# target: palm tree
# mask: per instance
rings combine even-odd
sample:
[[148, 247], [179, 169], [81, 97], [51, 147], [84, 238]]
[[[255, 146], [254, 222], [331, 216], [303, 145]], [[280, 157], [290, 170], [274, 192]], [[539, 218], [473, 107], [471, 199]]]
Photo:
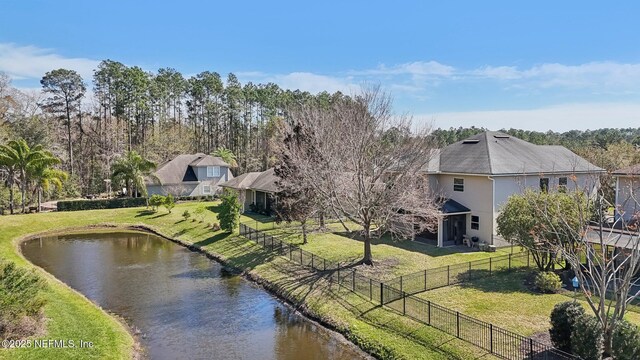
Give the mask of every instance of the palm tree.
[[14, 212], [14, 194], [15, 170], [16, 169], [15, 162], [15, 158], [13, 150], [6, 145], [0, 145], [0, 168], [4, 168], [6, 170], [8, 177], [7, 183], [8, 183], [10, 198], [9, 203], [10, 213], [13, 214]]
[[[35, 187], [34, 191], [37, 192], [37, 198], [38, 212], [40, 211], [42, 194], [44, 192], [48, 192], [52, 184], [59, 190], [62, 189], [63, 184], [68, 178], [67, 172], [57, 169], [51, 168], [50, 165], [43, 164], [32, 169], [31, 173], [31, 177], [35, 182]], [[54, 158], [58, 163], [60, 162], [58, 158]]]
[[231, 150], [224, 147], [220, 147], [212, 153], [212, 156], [220, 157], [223, 161], [227, 163], [232, 168], [236, 168], [238, 165], [237, 161], [236, 156]]
[[[9, 171], [9, 186], [12, 187], [15, 174], [19, 175], [21, 193], [22, 195], [22, 212], [26, 213], [26, 193], [30, 172], [39, 167], [48, 167], [60, 161], [48, 151], [44, 150], [42, 145], [38, 144], [31, 148], [23, 138], [11, 141], [6, 145], [0, 146], [0, 164], [3, 164]], [[13, 214], [13, 190], [10, 188], [10, 208]]]
[[147, 195], [147, 191], [144, 180], [145, 176], [151, 176], [156, 167], [156, 164], [150, 161], [145, 159], [135, 151], [128, 151], [125, 155], [116, 160], [111, 166], [112, 174], [112, 178], [114, 182], [125, 182], [128, 194], [132, 197], [134, 196], [133, 189], [135, 186], [136, 193], [140, 193], [146, 197]]

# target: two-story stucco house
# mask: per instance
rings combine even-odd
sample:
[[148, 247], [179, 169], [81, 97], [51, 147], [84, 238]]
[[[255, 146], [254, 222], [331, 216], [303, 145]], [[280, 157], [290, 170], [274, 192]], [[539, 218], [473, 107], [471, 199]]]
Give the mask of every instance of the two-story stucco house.
[[220, 158], [200, 153], [195, 154], [187, 154], [179, 155], [173, 159], [164, 163], [159, 166], [153, 176], [148, 179], [146, 184], [148, 193], [150, 195], [158, 194], [163, 195], [171, 194], [175, 196], [208, 196], [216, 194], [220, 191], [220, 183], [227, 181], [233, 178], [229, 165]]
[[640, 221], [640, 164], [635, 165], [624, 169], [617, 170], [613, 174], [616, 178], [616, 195], [615, 199], [616, 207], [616, 219], [623, 218], [626, 224], [627, 223], [633, 220]]
[[487, 131], [443, 148], [435, 152], [427, 170], [430, 186], [438, 195], [447, 200], [442, 207], [437, 234], [421, 234], [437, 241], [438, 246], [461, 244], [464, 237], [477, 237], [480, 242], [499, 246], [508, 245], [497, 233], [496, 219], [502, 206], [512, 194], [521, 193], [527, 188], [543, 191], [553, 191], [564, 188], [570, 189], [581, 188], [592, 194], [597, 189], [599, 176], [604, 170], [595, 166], [562, 146], [545, 146], [533, 144], [500, 132]]

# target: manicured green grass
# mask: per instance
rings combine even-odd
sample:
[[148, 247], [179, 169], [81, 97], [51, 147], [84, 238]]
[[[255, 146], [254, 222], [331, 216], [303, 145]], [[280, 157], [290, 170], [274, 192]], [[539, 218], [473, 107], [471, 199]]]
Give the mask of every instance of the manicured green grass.
[[[440, 248], [435, 246], [412, 241], [393, 240], [388, 235], [372, 241], [372, 251], [375, 267], [361, 266], [357, 269], [362, 273], [379, 280], [386, 280], [427, 269], [494, 257], [520, 251], [519, 247], [498, 249], [495, 253], [482, 252], [477, 250], [469, 251], [467, 247]], [[355, 233], [346, 233], [345, 229], [338, 223], [327, 224], [330, 231], [311, 231], [308, 237], [308, 244], [302, 245], [302, 236], [298, 227], [274, 226], [273, 223], [269, 223], [265, 217], [259, 217], [259, 221], [245, 216], [240, 221], [253, 227], [257, 227], [288, 242], [300, 245], [303, 249], [332, 261], [348, 263], [354, 263], [362, 258], [364, 249], [363, 243]], [[350, 229], [358, 229], [354, 224], [349, 224]], [[314, 225], [311, 229], [317, 229]]]
[[[529, 290], [525, 284], [526, 271], [517, 271], [509, 273], [502, 273], [486, 278], [472, 281], [458, 285], [438, 289], [419, 294], [418, 296], [438, 304], [477, 318], [523, 335], [529, 336], [536, 333], [545, 332], [549, 329], [549, 316], [555, 304], [572, 300], [573, 293], [565, 292], [561, 294], [539, 294]], [[636, 324], [640, 324], [640, 314], [628, 311], [627, 318]], [[592, 312], [585, 301], [580, 301], [588, 313]]]
[[[216, 222], [215, 203], [203, 203], [209, 207], [202, 221], [185, 221], [181, 216], [184, 210], [192, 212], [200, 203], [181, 203], [169, 215], [162, 209], [155, 214], [142, 208], [37, 214], [0, 217], [0, 257], [14, 261], [21, 266], [32, 267], [17, 251], [17, 240], [24, 235], [40, 232], [102, 224], [133, 225], [144, 225], [167, 236], [192, 244], [224, 259], [227, 263], [269, 283], [272, 287], [296, 305], [333, 326], [357, 344], [383, 358], [408, 359], [464, 359], [481, 357], [484, 352], [439, 331], [412, 321], [343, 289], [337, 289], [326, 278], [298, 266], [280, 257], [268, 253], [244, 238], [210, 230], [209, 224]], [[108, 316], [89, 301], [49, 275], [44, 275], [51, 286], [46, 295], [49, 301], [45, 308], [48, 319], [46, 339], [81, 339], [95, 343], [94, 349], [33, 349], [0, 351], [0, 358], [41, 359], [63, 358], [67, 359], [110, 358], [119, 359], [130, 358], [132, 354], [133, 340], [120, 323]], [[390, 244], [379, 243], [374, 253], [400, 257], [412, 251]], [[339, 236], [338, 244], [356, 256], [361, 243]], [[318, 240], [309, 250], [323, 249], [337, 256], [340, 251], [326, 250], [332, 244]]]

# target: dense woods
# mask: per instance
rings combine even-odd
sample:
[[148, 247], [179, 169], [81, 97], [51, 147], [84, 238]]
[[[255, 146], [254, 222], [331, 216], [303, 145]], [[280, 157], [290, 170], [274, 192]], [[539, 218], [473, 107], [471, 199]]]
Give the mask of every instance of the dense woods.
[[[281, 89], [277, 84], [242, 84], [234, 74], [223, 76], [207, 70], [188, 78], [173, 68], [162, 68], [153, 73], [136, 66], [127, 66], [114, 60], [103, 60], [95, 70], [92, 79], [84, 79], [74, 70], [56, 69], [42, 75], [42, 92], [22, 92], [12, 86], [9, 77], [0, 72], [0, 144], [23, 138], [30, 147], [40, 145], [62, 161], [57, 167], [70, 175], [59, 188], [52, 188], [44, 197], [72, 197], [103, 192], [106, 188], [105, 179], [111, 178], [111, 166], [129, 151], [135, 151], [145, 159], [160, 164], [178, 154], [195, 152], [231, 154], [237, 163], [236, 173], [264, 170], [274, 164], [274, 143], [280, 122], [290, 122], [288, 109], [305, 104], [326, 106], [349, 97], [340, 93], [331, 94], [326, 92], [314, 94], [297, 90]], [[596, 164], [611, 170], [639, 161], [640, 128], [545, 133], [512, 129], [505, 131], [524, 140], [539, 144], [558, 144], [566, 146]], [[485, 130], [485, 128], [465, 128], [437, 129], [431, 134], [441, 147]], [[0, 170], [0, 207], [8, 208], [8, 173]], [[25, 193], [30, 203], [35, 203], [35, 196]], [[20, 186], [18, 178], [13, 186]]]

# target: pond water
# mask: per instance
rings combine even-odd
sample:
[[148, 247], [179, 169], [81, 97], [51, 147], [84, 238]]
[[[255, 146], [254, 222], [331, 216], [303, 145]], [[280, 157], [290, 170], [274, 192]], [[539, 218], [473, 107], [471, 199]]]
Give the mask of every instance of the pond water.
[[237, 275], [231, 273], [218, 263], [169, 241], [150, 234], [135, 232], [109, 232], [45, 237], [23, 242], [21, 246], [25, 257], [77, 290], [104, 308], [123, 317], [142, 334], [141, 341], [150, 359], [363, 359], [362, 353], [323, 328], [307, 320], [283, 304], [263, 289]]

